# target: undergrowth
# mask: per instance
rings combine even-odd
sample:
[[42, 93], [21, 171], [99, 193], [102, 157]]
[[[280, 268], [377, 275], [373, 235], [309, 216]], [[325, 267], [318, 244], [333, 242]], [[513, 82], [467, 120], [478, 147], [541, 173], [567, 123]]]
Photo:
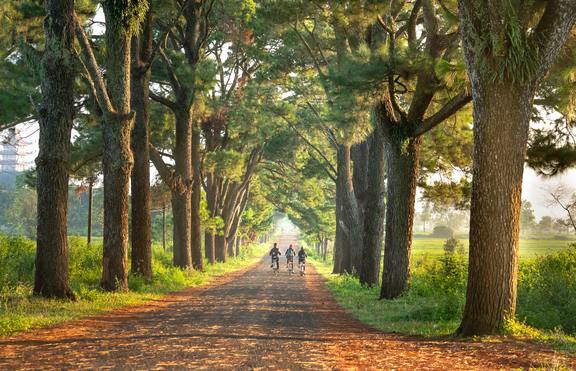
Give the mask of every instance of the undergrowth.
[[70, 285], [78, 300], [72, 302], [54, 299], [37, 298], [31, 295], [33, 283], [35, 251], [35, 242], [25, 238], [0, 236], [0, 337], [29, 329], [49, 326], [69, 320], [100, 313], [124, 306], [138, 304], [161, 297], [169, 293], [189, 287], [204, 284], [223, 274], [241, 269], [257, 261], [263, 254], [264, 246], [247, 246], [238, 258], [229, 258], [226, 263], [206, 264], [203, 272], [191, 270], [183, 270], [172, 266], [172, 256], [170, 251], [164, 252], [160, 246], [153, 246], [153, 281], [148, 283], [141, 277], [129, 275], [129, 292], [113, 293], [103, 292], [99, 287], [101, 270], [102, 248], [101, 243], [88, 245], [79, 237], [69, 237], [69, 261]]
[[[451, 336], [456, 330], [460, 322], [464, 306], [467, 276], [467, 262], [463, 254], [461, 247], [457, 245], [450, 247], [447, 240], [444, 255], [440, 258], [420, 256], [413, 261], [410, 288], [403, 296], [392, 300], [379, 300], [380, 287], [369, 288], [361, 286], [357, 278], [349, 275], [332, 275], [331, 265], [313, 256], [312, 259], [317, 271], [327, 279], [327, 286], [339, 303], [355, 317], [365, 323], [383, 331], [430, 337]], [[518, 288], [517, 319], [509, 321], [505, 327], [505, 333], [520, 338], [544, 342], [558, 349], [576, 352], [576, 245], [566, 250], [524, 261], [520, 266]]]

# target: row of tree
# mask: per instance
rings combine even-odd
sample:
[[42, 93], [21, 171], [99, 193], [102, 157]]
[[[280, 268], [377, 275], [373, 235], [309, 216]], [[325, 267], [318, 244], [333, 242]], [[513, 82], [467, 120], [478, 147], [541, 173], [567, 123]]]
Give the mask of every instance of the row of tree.
[[[263, 0], [213, 0], [103, 1], [100, 6], [105, 16], [105, 35], [100, 35], [94, 16], [96, 1], [46, 0], [45, 9], [8, 2], [16, 27], [0, 40], [13, 39], [3, 61], [14, 69], [41, 55], [41, 103], [32, 109], [10, 111], [11, 124], [37, 116], [40, 123], [40, 153], [37, 159], [38, 203], [38, 248], [35, 293], [47, 296], [73, 296], [67, 283], [66, 202], [69, 174], [100, 162], [104, 186], [104, 246], [102, 287], [108, 290], [127, 289], [128, 222], [132, 222], [132, 272], [151, 277], [150, 190], [150, 160], [172, 196], [174, 265], [202, 270], [203, 256], [210, 262], [223, 260], [237, 252], [239, 230], [254, 239], [266, 226], [273, 207], [288, 214], [309, 240], [323, 247], [334, 245], [334, 273], [354, 273], [364, 285], [377, 285], [382, 271], [381, 298], [396, 298], [408, 288], [417, 185], [425, 188], [425, 197], [446, 205], [470, 208], [470, 268], [466, 307], [460, 333], [466, 335], [499, 332], [506, 318], [514, 315], [522, 180], [531, 120], [542, 119], [552, 110], [563, 113], [564, 123], [533, 132], [529, 164], [550, 174], [565, 169], [572, 164], [558, 161], [558, 153], [573, 150], [568, 138], [560, 149], [555, 140], [570, 121], [572, 48], [570, 36], [576, 15], [576, 0], [537, 2], [428, 0], [377, 2], [366, 0], [335, 1]], [[38, 18], [46, 15], [43, 33], [39, 28]], [[73, 126], [78, 133], [72, 148], [70, 139]], [[44, 51], [33, 48], [44, 41]], [[383, 246], [384, 266], [380, 267]]]
[[[90, 192], [100, 173], [104, 184], [103, 268], [101, 286], [107, 290], [127, 290], [129, 239], [131, 244], [131, 271], [148, 279], [152, 277], [150, 160], [154, 163], [162, 183], [171, 195], [174, 231], [173, 236], [174, 265], [183, 268], [203, 269], [203, 255], [212, 263], [238, 254], [242, 237], [254, 240], [270, 226], [272, 208], [265, 202], [255, 174], [257, 165], [264, 160], [266, 145], [274, 134], [266, 117], [253, 115], [258, 104], [242, 103], [253, 98], [257, 92], [250, 85], [253, 73], [258, 67], [257, 43], [246, 25], [254, 11], [252, 2], [180, 1], [169, 2], [111, 1], [46, 1], [43, 7], [36, 2], [8, 2], [3, 8], [11, 16], [10, 29], [1, 37], [8, 50], [4, 63], [13, 67], [15, 76], [33, 68], [34, 62], [42, 61], [36, 80], [30, 82], [30, 90], [35, 90], [35, 81], [41, 85], [41, 102], [28, 106], [29, 111], [13, 112], [3, 123], [7, 128], [25, 120], [38, 119], [40, 126], [39, 154], [36, 161], [38, 205], [36, 278], [34, 292], [43, 296], [72, 297], [67, 274], [67, 202], [70, 176], [83, 179]], [[100, 23], [94, 18], [102, 10], [106, 22]], [[44, 16], [44, 33], [39, 27]], [[201, 246], [203, 232], [206, 246]]]
[[[466, 335], [500, 332], [506, 319], [515, 313], [522, 177], [526, 156], [537, 171], [554, 174], [570, 167], [574, 145], [570, 137], [572, 110], [571, 81], [575, 1], [519, 2], [400, 0], [381, 4], [369, 1], [264, 2], [275, 7], [276, 29], [282, 41], [278, 48], [289, 63], [288, 78], [284, 83], [285, 105], [274, 110], [306, 144], [315, 164], [333, 184], [323, 195], [335, 194], [334, 273], [355, 273], [363, 284], [377, 285], [382, 244], [385, 248], [380, 298], [395, 298], [408, 289], [416, 188], [421, 185], [426, 198], [459, 207], [470, 207], [470, 262], [466, 307], [459, 333]], [[297, 225], [322, 243], [320, 204], [304, 188], [289, 192], [275, 203], [290, 214]], [[294, 179], [294, 167], [303, 174], [311, 166], [296, 156], [290, 164], [276, 164], [268, 170], [273, 183], [280, 178]], [[549, 112], [560, 113], [562, 117], [549, 126]], [[544, 124], [530, 133], [530, 122], [539, 120]], [[473, 105], [473, 126], [470, 122], [470, 101]]]

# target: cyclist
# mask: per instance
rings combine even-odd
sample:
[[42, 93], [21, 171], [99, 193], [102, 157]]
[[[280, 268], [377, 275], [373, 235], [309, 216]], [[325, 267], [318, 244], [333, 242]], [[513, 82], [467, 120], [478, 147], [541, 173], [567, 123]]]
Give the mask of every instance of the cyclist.
[[305, 251], [303, 246], [302, 245], [300, 249], [298, 252], [298, 261], [300, 268], [301, 275], [305, 274], [304, 273], [305, 266], [305, 262], [307, 255]]
[[281, 253], [277, 246], [277, 243], [274, 243], [274, 245], [272, 249], [270, 251], [269, 256], [271, 256], [271, 268], [273, 268], [275, 263], [278, 264], [279, 262], [279, 257], [281, 254]]
[[288, 249], [286, 250], [285, 254], [287, 261], [287, 267], [290, 262], [293, 262], [293, 257], [295, 256], [295, 252], [291, 244], [290, 244]]

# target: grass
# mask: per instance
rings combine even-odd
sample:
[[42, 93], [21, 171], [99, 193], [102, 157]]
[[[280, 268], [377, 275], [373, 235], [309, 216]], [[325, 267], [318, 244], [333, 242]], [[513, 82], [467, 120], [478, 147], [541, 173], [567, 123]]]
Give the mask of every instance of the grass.
[[[545, 255], [566, 249], [573, 241], [552, 240], [540, 239], [521, 239], [520, 244], [520, 259], [523, 260]], [[427, 255], [431, 257], [440, 257], [444, 254], [442, 247], [446, 239], [438, 238], [413, 238], [413, 257]], [[469, 241], [466, 239], [459, 239], [466, 249], [467, 250]]]
[[431, 300], [427, 297], [421, 297], [412, 291], [396, 300], [377, 300], [380, 293], [380, 287], [365, 288], [361, 286], [356, 278], [348, 275], [332, 275], [332, 266], [312, 256], [312, 262], [317, 271], [326, 279], [326, 285], [340, 305], [348, 311], [352, 316], [369, 325], [382, 331], [430, 337], [445, 336], [453, 334], [459, 324], [459, 320], [450, 318], [442, 319], [434, 316], [435, 312], [450, 310], [451, 303], [442, 304]]
[[[316, 269], [326, 280], [327, 286], [339, 304], [354, 317], [363, 322], [382, 331], [427, 337], [443, 337], [452, 336], [460, 323], [465, 299], [466, 273], [466, 265], [465, 257], [457, 255], [447, 259], [440, 243], [439, 247], [428, 248], [428, 254], [421, 254], [413, 260], [411, 286], [407, 293], [394, 300], [378, 300], [380, 287], [367, 288], [361, 286], [356, 278], [348, 275], [333, 275], [331, 262], [326, 263], [312, 255], [311, 260]], [[576, 250], [559, 248], [557, 252], [546, 257], [530, 258], [525, 255], [521, 265], [519, 286], [518, 315], [521, 319], [507, 322], [505, 329], [506, 335], [525, 340], [536, 341], [559, 350], [576, 353], [576, 323], [573, 316], [576, 284], [574, 277]], [[491, 342], [494, 338], [483, 338]], [[543, 326], [537, 329], [534, 325]], [[564, 329], [559, 323], [564, 323]]]
[[[70, 258], [70, 276], [71, 286], [78, 299], [73, 302], [54, 299], [37, 298], [31, 295], [31, 279], [33, 272], [33, 260], [31, 266], [29, 261], [33, 256], [33, 243], [16, 252], [20, 258], [20, 272], [16, 268], [11, 270], [18, 277], [3, 277], [0, 271], [0, 337], [31, 329], [46, 327], [67, 321], [97, 314], [126, 306], [139, 304], [162, 297], [171, 292], [209, 283], [217, 277], [227, 273], [237, 271], [254, 263], [260, 259], [266, 247], [262, 245], [250, 247], [244, 250], [240, 257], [230, 259], [226, 263], [206, 264], [204, 272], [182, 270], [171, 266], [171, 253], [162, 251], [160, 246], [154, 246], [154, 258], [153, 262], [154, 278], [151, 283], [147, 283], [139, 277], [130, 276], [129, 281], [130, 292], [108, 293], [98, 289], [100, 269], [101, 246], [88, 247], [71, 239]], [[9, 246], [22, 246], [21, 240]], [[0, 244], [10, 244], [9, 240], [0, 240]], [[16, 250], [6, 250], [14, 255]], [[11, 261], [19, 261], [13, 255]], [[0, 265], [3, 257], [0, 250]]]

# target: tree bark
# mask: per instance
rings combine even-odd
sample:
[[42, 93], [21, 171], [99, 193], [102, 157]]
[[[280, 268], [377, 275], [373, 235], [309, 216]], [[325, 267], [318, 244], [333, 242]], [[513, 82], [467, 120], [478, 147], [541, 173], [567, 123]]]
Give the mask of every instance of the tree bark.
[[343, 226], [343, 232], [347, 235], [346, 242], [343, 246], [341, 258], [341, 268], [343, 272], [354, 274], [358, 274], [361, 268], [362, 255], [361, 254], [363, 243], [360, 212], [354, 190], [351, 159], [351, 147], [348, 145], [340, 145], [338, 151], [338, 181], [341, 186], [341, 195], [343, 199], [341, 206], [341, 211]]
[[140, 275], [147, 280], [152, 280], [152, 255], [151, 208], [149, 138], [149, 95], [150, 69], [144, 65], [150, 59], [152, 51], [151, 26], [150, 12], [148, 13], [141, 36], [132, 36], [132, 61], [131, 104], [132, 109], [135, 113], [135, 123], [132, 132], [132, 149], [134, 157], [134, 166], [132, 170], [131, 185], [132, 240], [131, 261], [131, 269], [133, 273]]
[[193, 179], [191, 199], [191, 249], [192, 265], [195, 270], [203, 270], [202, 244], [201, 215], [200, 217], [201, 199], [201, 189], [202, 178], [200, 166], [201, 166], [200, 151], [200, 129], [195, 126], [192, 130], [192, 146], [191, 150], [193, 173]]
[[334, 243], [333, 266], [333, 274], [340, 274], [344, 273], [342, 262], [342, 258], [344, 246], [347, 244], [347, 239], [346, 235], [343, 230], [344, 222], [342, 219], [343, 197], [342, 194], [342, 182], [336, 180], [336, 196], [335, 203], [336, 209], [335, 213], [336, 225], [336, 231]]
[[88, 205], [87, 226], [87, 244], [90, 245], [92, 240], [92, 228], [93, 200], [93, 191], [94, 183], [93, 181], [89, 181], [88, 188]]
[[208, 232], [205, 232], [205, 255], [209, 263], [212, 264], [215, 262], [215, 236], [213, 232], [209, 231], [206, 231]]
[[[214, 175], [209, 172], [206, 177], [206, 187], [205, 192], [206, 196], [207, 206], [211, 218], [214, 218], [216, 215], [216, 208], [217, 188], [216, 190]], [[205, 235], [205, 254], [206, 258], [211, 265], [215, 262], [215, 236], [213, 230], [206, 230]]]
[[483, 98], [475, 101], [474, 108], [474, 160], [470, 228], [469, 273], [466, 304], [463, 319], [458, 332], [464, 336], [495, 333], [502, 329], [505, 319], [514, 317], [516, 305], [517, 273], [522, 182], [523, 171], [532, 105], [532, 97], [530, 92], [503, 84], [481, 84], [475, 86], [475, 96]]
[[421, 142], [421, 137], [413, 138], [407, 138], [402, 133], [402, 127], [395, 126], [386, 128], [384, 134], [388, 172], [386, 223], [384, 262], [384, 270], [382, 279], [381, 298], [389, 299], [398, 297], [408, 288], [410, 272], [410, 260], [415, 202], [418, 172], [418, 166]]
[[385, 151], [381, 127], [378, 122], [371, 138], [369, 157], [369, 167], [367, 171], [369, 175], [366, 199], [367, 199], [364, 218], [364, 244], [362, 252], [362, 268], [360, 271], [360, 283], [370, 287], [378, 284], [379, 277], [382, 245], [384, 236], [385, 203], [386, 181], [386, 170]]
[[163, 201], [162, 208], [162, 241], [163, 251], [166, 251], [166, 206], [164, 202]]
[[369, 185], [369, 178], [372, 176], [369, 172], [370, 160], [370, 148], [372, 141], [372, 134], [362, 142], [353, 146], [351, 153], [351, 157], [353, 165], [353, 181], [354, 193], [358, 207], [360, 220], [360, 224], [364, 225], [364, 214], [366, 206], [369, 201], [368, 197]]
[[103, 156], [104, 192], [104, 238], [103, 269], [101, 281], [102, 288], [108, 291], [128, 290], [127, 258], [128, 250], [128, 222], [129, 186], [133, 160], [130, 144], [130, 137], [133, 120], [133, 116], [130, 112], [130, 84], [131, 76], [130, 65], [131, 33], [113, 3], [104, 3], [103, 7], [106, 19], [107, 68], [106, 72], [108, 93], [115, 111], [104, 113], [103, 136], [105, 150]]
[[[174, 254], [174, 265], [181, 268], [188, 268], [192, 267], [191, 247], [191, 234], [192, 230], [191, 219], [191, 190], [187, 186], [185, 189], [172, 191], [173, 226], [174, 232], [173, 236]], [[175, 167], [175, 171], [185, 184], [190, 184], [192, 180], [192, 162], [191, 158], [192, 138], [192, 130], [189, 112], [178, 111], [176, 114], [176, 142], [174, 151]]]
[[226, 238], [225, 236], [221, 234], [217, 234], [215, 238], [215, 239], [216, 261], [221, 262], [226, 262], [227, 260], [227, 249]]
[[73, 63], [74, 17], [74, 0], [45, 0], [45, 9], [47, 14], [44, 24], [46, 37], [45, 50], [42, 60], [42, 104], [39, 111], [40, 134], [39, 143], [39, 154], [36, 160], [37, 170], [38, 212], [36, 262], [35, 267], [34, 294], [46, 297], [74, 298], [68, 282], [67, 206], [68, 196], [70, 141], [74, 110], [74, 67]]
[[238, 256], [240, 255], [240, 251], [242, 242], [242, 238], [239, 234], [237, 237], [236, 235], [235, 251], [235, 255]]
[[[504, 69], [504, 58], [514, 58], [499, 51], [478, 48], [478, 43], [483, 35], [489, 33], [494, 40], [500, 37], [502, 49], [508, 45], [508, 19], [483, 1], [459, 0], [459, 15], [461, 19], [462, 42], [466, 64], [472, 87], [474, 127], [473, 175], [470, 226], [469, 270], [466, 302], [462, 322], [457, 332], [465, 336], [491, 334], [501, 332], [506, 318], [514, 318], [516, 305], [517, 268], [520, 220], [522, 181], [524, 164], [534, 93], [559, 55], [576, 22], [576, 1], [546, 1], [541, 17], [536, 25], [520, 30], [529, 42], [519, 46], [528, 50], [537, 50], [532, 61], [522, 62], [527, 66], [533, 65], [535, 70], [521, 76], [516, 70], [509, 70], [497, 77], [487, 66], [494, 65]], [[524, 14], [526, 10], [522, 4], [511, 6], [511, 11]], [[528, 9], [526, 16], [533, 17], [532, 10]]]

